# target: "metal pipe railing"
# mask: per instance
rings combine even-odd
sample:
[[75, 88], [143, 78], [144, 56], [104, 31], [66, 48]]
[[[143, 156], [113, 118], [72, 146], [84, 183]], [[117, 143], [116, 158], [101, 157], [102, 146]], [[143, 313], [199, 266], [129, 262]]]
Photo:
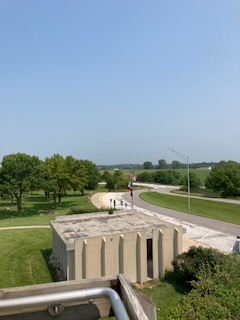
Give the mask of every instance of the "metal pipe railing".
[[62, 292], [45, 294], [14, 298], [0, 299], [0, 310], [12, 309], [10, 310], [16, 309], [20, 307], [39, 306], [45, 305], [58, 304], [66, 302], [80, 301], [93, 299], [101, 297], [107, 297], [111, 302], [112, 308], [115, 316], [117, 320], [129, 320], [129, 318], [125, 308], [117, 292], [110, 288], [104, 287], [98, 287], [94, 288], [89, 288], [85, 289]]

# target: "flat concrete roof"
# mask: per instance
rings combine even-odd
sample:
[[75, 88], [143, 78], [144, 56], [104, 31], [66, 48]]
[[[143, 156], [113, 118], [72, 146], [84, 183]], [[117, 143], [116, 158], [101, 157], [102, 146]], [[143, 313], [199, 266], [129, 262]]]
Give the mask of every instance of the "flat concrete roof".
[[58, 217], [53, 221], [50, 222], [52, 229], [53, 227], [68, 247], [71, 246], [76, 238], [85, 238], [106, 235], [123, 233], [146, 230], [148, 234], [152, 234], [152, 229], [174, 226], [159, 219], [143, 213], [134, 210], [132, 211], [116, 211], [112, 214], [108, 214], [108, 212], [94, 213]]

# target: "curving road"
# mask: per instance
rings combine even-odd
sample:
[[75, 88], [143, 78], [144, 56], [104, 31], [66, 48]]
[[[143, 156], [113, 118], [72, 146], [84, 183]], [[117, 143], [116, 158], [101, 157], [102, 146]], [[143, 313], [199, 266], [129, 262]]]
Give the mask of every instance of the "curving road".
[[[146, 189], [144, 190], [139, 190], [133, 191], [133, 195], [134, 205], [135, 206], [142, 208], [146, 210], [154, 212], [158, 214], [165, 215], [172, 218], [180, 220], [180, 222], [186, 222], [191, 223], [220, 232], [236, 237], [236, 236], [240, 236], [240, 226], [220, 221], [199, 216], [189, 214], [160, 207], [146, 202], [139, 198], [139, 194], [147, 191]], [[129, 192], [122, 195], [123, 200], [131, 204], [131, 199], [130, 192]], [[240, 216], [240, 210], [239, 212], [239, 218]]]
[[[163, 221], [177, 225], [182, 225], [185, 231], [185, 238], [192, 240], [196, 243], [217, 249], [227, 253], [234, 251], [240, 251], [240, 239], [237, 239], [237, 236], [240, 236], [240, 226], [203, 217], [180, 212], [164, 208], [145, 202], [139, 198], [139, 193], [147, 191], [142, 189], [142, 190], [133, 190], [133, 208], [140, 212], [153, 216]], [[111, 206], [115, 200], [117, 209], [125, 209], [125, 205], [127, 204], [126, 210], [131, 209], [131, 203], [132, 199], [129, 192], [119, 193], [110, 192], [106, 193], [98, 194], [99, 198], [98, 202], [107, 207]]]
[[[155, 217], [163, 221], [177, 225], [182, 225], [185, 231], [185, 236], [184, 238], [199, 244], [214, 248], [224, 252], [240, 251], [240, 239], [237, 239], [237, 236], [240, 236], [240, 226], [207, 218], [164, 208], [145, 202], [139, 198], [139, 194], [153, 188], [157, 191], [167, 193], [170, 187], [147, 185], [144, 186], [149, 189], [136, 190], [133, 191], [133, 209]], [[100, 208], [103, 207], [110, 207], [116, 204], [116, 208], [123, 210], [127, 210], [131, 209], [132, 199], [129, 192], [115, 193], [117, 192], [108, 192], [106, 193], [99, 193], [94, 195], [91, 199], [96, 206]], [[240, 205], [239, 207], [239, 217], [240, 215]]]
[[[148, 190], [137, 190], [133, 192], [133, 197], [134, 205], [143, 209], [167, 216], [182, 221], [196, 224], [205, 228], [209, 228], [216, 231], [222, 232], [235, 237], [240, 235], [240, 226], [238, 225], [228, 223], [203, 217], [181, 212], [160, 207], [149, 203], [144, 201], [139, 198], [139, 194]], [[131, 199], [130, 192], [128, 192], [121, 197], [127, 202], [131, 204]], [[240, 219], [240, 206], [239, 208], [239, 221]]]

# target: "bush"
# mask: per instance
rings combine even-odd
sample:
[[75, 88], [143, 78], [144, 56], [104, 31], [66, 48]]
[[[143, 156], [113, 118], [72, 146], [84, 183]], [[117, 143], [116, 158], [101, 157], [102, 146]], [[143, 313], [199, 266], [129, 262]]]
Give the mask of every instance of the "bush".
[[193, 320], [197, 319], [201, 320], [210, 319], [214, 320], [239, 319], [240, 311], [240, 256], [226, 255], [213, 249], [210, 249], [191, 247], [187, 253], [179, 255], [175, 261], [176, 274], [182, 281], [184, 278], [191, 283], [192, 287], [191, 291], [176, 308], [173, 309], [167, 319], [170, 320], [177, 320], [184, 319]]
[[[191, 191], [193, 188], [197, 188], [201, 186], [202, 184], [201, 180], [198, 177], [195, 173], [191, 172], [189, 174], [189, 179]], [[188, 187], [188, 176], [186, 175], [181, 179], [180, 184], [181, 184], [185, 187]]]
[[174, 272], [177, 280], [187, 285], [191, 286], [191, 281], [197, 280], [201, 270], [206, 268], [210, 268], [211, 272], [215, 272], [215, 267], [222, 265], [227, 261], [228, 257], [215, 249], [210, 248], [196, 247], [192, 246], [188, 251], [181, 254], [177, 256], [175, 260], [172, 263], [174, 268]]

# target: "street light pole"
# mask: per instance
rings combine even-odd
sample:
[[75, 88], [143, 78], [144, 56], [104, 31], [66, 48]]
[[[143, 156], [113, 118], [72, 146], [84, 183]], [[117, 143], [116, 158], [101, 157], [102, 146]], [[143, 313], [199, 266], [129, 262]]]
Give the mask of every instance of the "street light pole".
[[190, 175], [189, 164], [189, 160], [188, 156], [182, 154], [170, 148], [169, 149], [169, 150], [176, 154], [181, 158], [187, 162], [187, 181], [188, 179], [187, 183], [188, 187], [187, 185], [188, 191], [188, 213], [190, 213]]

